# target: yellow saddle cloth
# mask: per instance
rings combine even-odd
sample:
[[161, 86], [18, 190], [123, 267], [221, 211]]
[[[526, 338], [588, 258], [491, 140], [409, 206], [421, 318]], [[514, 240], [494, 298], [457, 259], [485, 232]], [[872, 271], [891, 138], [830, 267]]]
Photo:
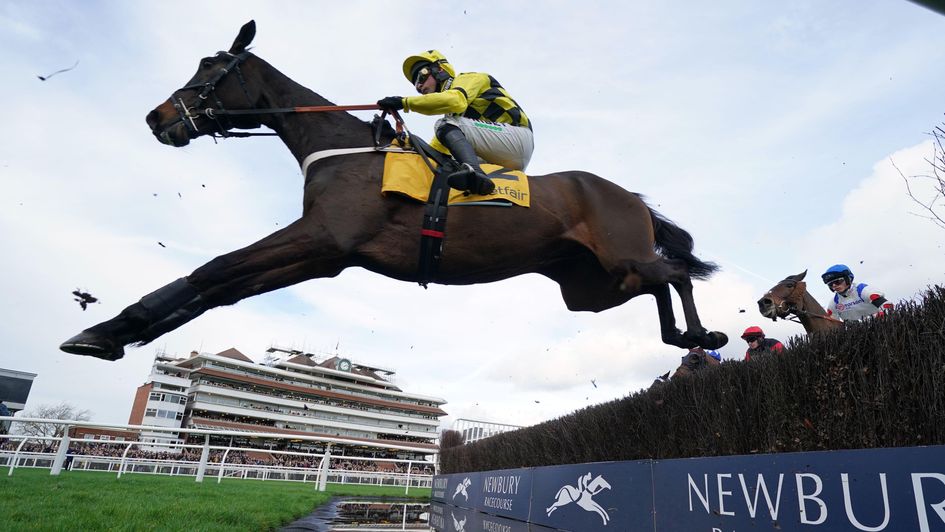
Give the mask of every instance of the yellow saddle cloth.
[[[386, 154], [382, 183], [382, 193], [398, 193], [423, 202], [427, 201], [434, 174], [416, 153], [395, 153], [391, 152]], [[467, 196], [461, 191], [450, 189], [448, 204], [495, 200], [504, 200], [525, 207], [530, 206], [530, 196], [527, 176], [521, 171], [509, 170], [497, 165], [483, 164], [481, 169], [495, 182], [496, 188], [493, 193], [486, 195], [471, 194]]]

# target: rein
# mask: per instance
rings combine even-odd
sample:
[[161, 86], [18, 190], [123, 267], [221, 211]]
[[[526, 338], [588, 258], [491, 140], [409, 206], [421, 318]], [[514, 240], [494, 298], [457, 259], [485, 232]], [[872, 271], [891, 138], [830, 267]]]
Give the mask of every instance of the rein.
[[[217, 130], [209, 135], [213, 138], [264, 136], [275, 136], [279, 133], [231, 132], [232, 123], [223, 124], [220, 120], [232, 116], [237, 116], [366, 110], [382, 110], [380, 117], [375, 117], [376, 122], [384, 122], [389, 113], [394, 119], [396, 136], [403, 140], [409, 139], [414, 148], [431, 171], [435, 171], [431, 158], [440, 166], [444, 166], [444, 160], [437, 156], [437, 152], [418, 137], [411, 135], [399, 113], [395, 110], [386, 110], [375, 104], [300, 106], [272, 108], [226, 109], [216, 93], [216, 86], [230, 72], [236, 73], [242, 91], [249, 105], [254, 105], [239, 65], [251, 55], [248, 51], [237, 54], [222, 51], [217, 53], [217, 57], [230, 58], [229, 62], [206, 81], [187, 85], [175, 92], [186, 90], [198, 90], [197, 101], [193, 107], [188, 107], [182, 98], [178, 97], [178, 102], [172, 102], [179, 115], [178, 120], [163, 127], [165, 131], [172, 125], [182, 122], [192, 137], [198, 136], [200, 132], [194, 120], [197, 116], [204, 116], [215, 124]], [[310, 165], [319, 159], [332, 156], [372, 151], [380, 148], [380, 125], [375, 129], [374, 148], [352, 148], [329, 150], [314, 153], [305, 158], [301, 164], [302, 172], [305, 176]], [[212, 98], [213, 107], [204, 105]]]
[[[229, 72], [236, 72], [241, 89], [246, 97], [248, 103], [252, 106], [252, 99], [248, 91], [240, 66], [249, 56], [249, 51], [237, 54], [222, 51], [215, 54], [219, 57], [229, 57], [230, 61], [206, 81], [187, 85], [178, 90], [199, 90], [197, 96], [198, 100], [194, 107], [188, 107], [181, 97], [177, 102], [172, 102], [179, 115], [178, 120], [164, 127], [166, 128], [181, 121], [190, 133], [195, 136], [200, 132], [194, 120], [197, 116], [205, 116], [216, 124], [217, 131], [210, 134], [215, 140], [217, 136], [224, 137], [274, 136], [278, 133], [230, 132], [231, 125], [224, 125], [219, 119], [230, 116], [322, 112], [365, 110], [377, 110], [382, 109], [376, 104], [305, 106], [299, 106], [278, 108], [229, 110], [224, 108], [223, 103], [216, 94], [216, 86]], [[397, 134], [403, 132], [403, 121], [395, 110], [391, 114], [395, 118]], [[201, 105], [211, 99], [215, 107]], [[386, 117], [387, 111], [385, 111], [382, 119]]]

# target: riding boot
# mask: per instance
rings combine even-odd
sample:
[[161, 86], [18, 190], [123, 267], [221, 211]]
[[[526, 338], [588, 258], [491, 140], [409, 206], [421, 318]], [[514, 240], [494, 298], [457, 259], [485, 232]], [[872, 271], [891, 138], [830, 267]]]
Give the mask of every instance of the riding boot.
[[457, 126], [447, 125], [440, 128], [437, 132], [437, 137], [443, 145], [449, 149], [455, 159], [469, 168], [470, 172], [457, 173], [451, 176], [448, 181], [451, 188], [470, 192], [481, 195], [491, 194], [495, 189], [495, 185], [492, 180], [487, 177], [481, 168], [475, 150], [464, 134]]

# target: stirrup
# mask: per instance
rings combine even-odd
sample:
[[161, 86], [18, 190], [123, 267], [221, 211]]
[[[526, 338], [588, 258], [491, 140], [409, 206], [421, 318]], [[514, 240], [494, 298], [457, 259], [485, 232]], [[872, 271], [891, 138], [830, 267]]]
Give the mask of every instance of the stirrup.
[[495, 189], [495, 184], [480, 171], [478, 171], [469, 164], [463, 163], [462, 169], [449, 175], [447, 181], [450, 187], [459, 190], [480, 195], [486, 195], [492, 193]]

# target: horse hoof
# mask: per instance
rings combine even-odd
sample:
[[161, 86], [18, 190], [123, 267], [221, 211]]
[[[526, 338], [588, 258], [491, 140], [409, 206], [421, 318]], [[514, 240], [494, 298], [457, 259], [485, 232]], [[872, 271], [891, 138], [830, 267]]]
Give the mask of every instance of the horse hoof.
[[701, 345], [704, 349], [714, 350], [723, 347], [728, 343], [728, 339], [727, 335], [719, 331], [710, 331], [705, 336]]
[[122, 345], [118, 345], [113, 340], [85, 331], [60, 344], [60, 349], [67, 353], [94, 357], [112, 361], [118, 360], [124, 356], [124, 350]]

